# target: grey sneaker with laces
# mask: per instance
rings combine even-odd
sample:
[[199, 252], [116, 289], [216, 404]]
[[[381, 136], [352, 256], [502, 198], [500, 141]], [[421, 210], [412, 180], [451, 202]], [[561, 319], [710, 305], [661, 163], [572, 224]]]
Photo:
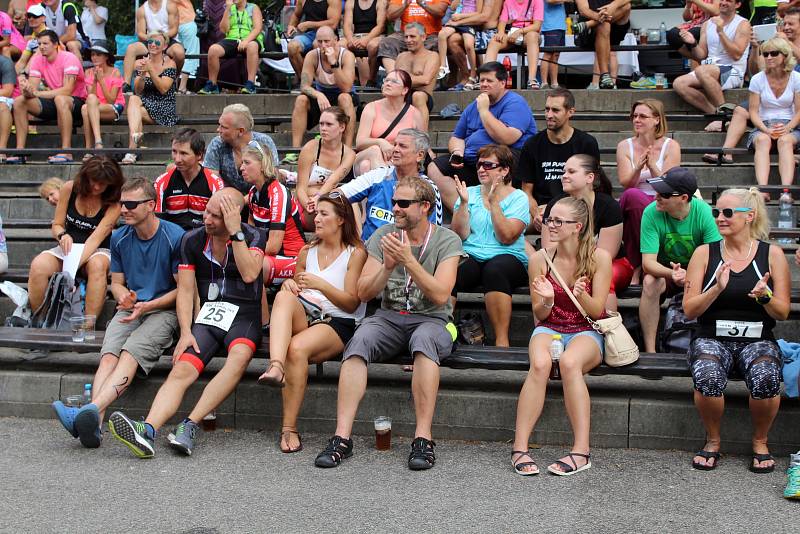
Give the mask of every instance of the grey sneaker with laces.
[[178, 425], [173, 435], [169, 435], [169, 443], [172, 448], [190, 456], [192, 453], [199, 428], [197, 424], [187, 418]]
[[599, 83], [599, 89], [615, 89], [615, 84], [613, 79], [609, 73], [603, 73], [600, 78]]

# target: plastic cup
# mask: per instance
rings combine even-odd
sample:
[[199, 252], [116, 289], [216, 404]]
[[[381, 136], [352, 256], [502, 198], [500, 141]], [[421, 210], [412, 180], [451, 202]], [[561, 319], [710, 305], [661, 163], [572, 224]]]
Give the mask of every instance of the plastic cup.
[[96, 315], [84, 315], [84, 339], [87, 341], [95, 341], [95, 333]]
[[209, 431], [215, 431], [217, 427], [216, 425], [217, 421], [216, 412], [212, 410], [212, 412], [203, 417], [201, 424], [203, 430], [208, 432]]
[[385, 416], [380, 416], [374, 419], [374, 423], [376, 444], [376, 449], [383, 451], [391, 449], [391, 425], [392, 423], [390, 418]]
[[85, 316], [76, 316], [71, 318], [70, 319], [70, 325], [72, 333], [72, 341], [77, 343], [81, 343], [85, 341]]
[[83, 395], [69, 395], [64, 398], [64, 405], [71, 407], [81, 407], [83, 402]]
[[666, 81], [667, 83], [666, 76], [662, 73], [655, 73], [655, 81], [656, 89], [658, 90], [662, 90], [666, 88]]
[[773, 140], [777, 139], [781, 136], [776, 131], [776, 127], [780, 126], [784, 126], [784, 124], [779, 122], [780, 123], [773, 123], [770, 127], [770, 131], [771, 131], [770, 135]]
[[648, 38], [647, 31], [645, 30], [640, 30], [639, 39], [640, 46], [641, 45], [647, 45], [648, 43]]

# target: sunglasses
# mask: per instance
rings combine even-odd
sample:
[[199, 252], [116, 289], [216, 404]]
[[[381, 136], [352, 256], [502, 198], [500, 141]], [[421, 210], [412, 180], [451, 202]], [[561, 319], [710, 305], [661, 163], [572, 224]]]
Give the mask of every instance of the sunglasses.
[[399, 79], [391, 78], [385, 78], [383, 82], [384, 84], [388, 84], [403, 85], [403, 81]]
[[37, 15], [29, 13], [26, 13], [26, 18], [39, 18], [45, 16], [43, 15]]
[[501, 165], [500, 163], [483, 160], [479, 160], [476, 166], [479, 168], [483, 168], [485, 170], [493, 170], [498, 168], [502, 166]]
[[762, 54], [763, 57], [777, 57], [782, 54], [782, 52], [775, 50], [771, 51], [763, 51]]
[[148, 47], [150, 45], [161, 46], [162, 42], [161, 40], [155, 39], [147, 39], [145, 42]]
[[735, 213], [740, 212], [748, 212], [752, 209], [748, 207], [738, 207], [736, 208], [723, 208], [725, 209], [712, 208], [712, 215], [715, 219], [719, 217], [720, 213], [722, 214], [724, 218], [729, 219], [733, 217]]
[[124, 207], [130, 211], [135, 209], [141, 204], [150, 201], [154, 199], [143, 199], [139, 200], [120, 201], [120, 205]]
[[548, 217], [543, 219], [543, 223], [548, 226], [551, 226], [555, 228], [560, 228], [563, 224], [567, 223], [572, 224], [577, 224], [578, 221], [558, 219], [556, 218]]
[[318, 200], [318, 202], [326, 200], [338, 200], [342, 203], [344, 203], [346, 199], [344, 195], [341, 191], [336, 190], [321, 196]]
[[412, 204], [422, 202], [422, 200], [416, 199], [398, 199], [392, 198], [392, 206], [396, 205], [402, 209], [408, 209]]

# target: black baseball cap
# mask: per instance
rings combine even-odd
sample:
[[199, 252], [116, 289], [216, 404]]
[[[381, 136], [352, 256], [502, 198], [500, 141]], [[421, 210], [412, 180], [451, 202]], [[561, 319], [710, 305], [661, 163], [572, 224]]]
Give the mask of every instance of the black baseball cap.
[[105, 40], [100, 39], [92, 41], [92, 45], [89, 50], [92, 51], [109, 55], [111, 55], [109, 48], [109, 43]]
[[682, 167], [673, 167], [661, 176], [647, 180], [647, 183], [651, 185], [657, 193], [663, 196], [670, 196], [674, 194], [693, 196], [697, 190], [697, 180], [695, 175], [689, 169]]

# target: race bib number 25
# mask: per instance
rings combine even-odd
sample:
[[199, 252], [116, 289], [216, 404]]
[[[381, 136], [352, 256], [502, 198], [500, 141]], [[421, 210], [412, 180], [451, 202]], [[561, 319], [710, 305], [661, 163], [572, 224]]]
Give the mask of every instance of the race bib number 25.
[[199, 313], [194, 323], [203, 324], [219, 328], [226, 332], [229, 330], [235, 318], [239, 308], [237, 305], [225, 302], [206, 302], [201, 308]]

